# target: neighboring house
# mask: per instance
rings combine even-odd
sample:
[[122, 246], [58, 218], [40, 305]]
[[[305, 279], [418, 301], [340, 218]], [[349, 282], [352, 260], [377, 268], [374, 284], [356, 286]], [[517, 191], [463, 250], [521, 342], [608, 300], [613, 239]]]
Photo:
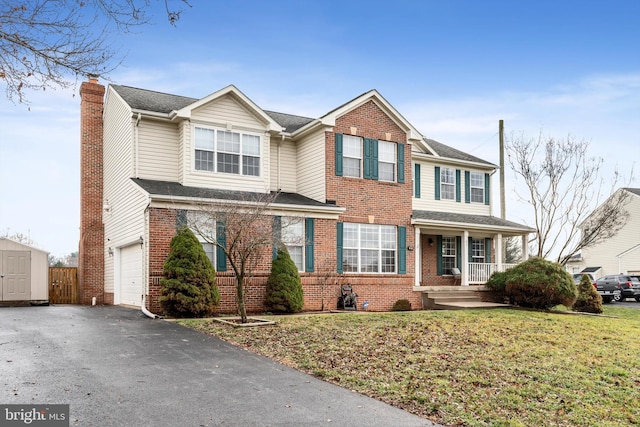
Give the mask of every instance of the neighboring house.
[[[430, 286], [483, 284], [490, 272], [500, 268], [502, 238], [509, 236], [526, 236], [534, 229], [492, 216], [491, 177], [497, 166], [424, 137], [374, 89], [315, 119], [263, 110], [232, 84], [199, 100], [120, 85], [103, 86], [92, 78], [81, 85], [81, 140], [82, 207], [79, 276], [83, 304], [96, 297], [99, 303], [141, 305], [143, 296], [150, 311], [159, 311], [160, 279], [171, 239], [203, 203], [247, 203], [258, 193], [279, 192], [269, 212], [299, 269], [303, 285], [306, 311], [335, 308], [341, 282], [351, 284], [361, 303], [367, 300], [369, 310], [389, 310], [397, 299], [408, 299], [416, 309], [421, 307], [421, 292]], [[223, 253], [204, 241], [203, 245], [216, 268], [221, 295], [220, 312], [235, 312], [234, 280]], [[262, 311], [272, 252], [266, 253], [259, 271], [254, 271], [246, 299], [248, 311]], [[224, 224], [215, 225], [221, 243], [226, 238]]]
[[[628, 196], [624, 208], [629, 214], [628, 220], [615, 236], [583, 249], [579, 255], [572, 257], [567, 264], [572, 273], [591, 272], [597, 278], [605, 275], [622, 274], [640, 275], [640, 188], [620, 188], [617, 192], [627, 192]], [[582, 231], [588, 222], [589, 217], [579, 226]]]

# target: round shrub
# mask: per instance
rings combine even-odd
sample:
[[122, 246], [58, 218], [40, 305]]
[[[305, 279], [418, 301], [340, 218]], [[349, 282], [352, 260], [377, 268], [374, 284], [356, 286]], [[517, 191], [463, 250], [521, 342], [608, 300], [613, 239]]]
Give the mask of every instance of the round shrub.
[[560, 264], [548, 261], [542, 258], [534, 257], [508, 270], [505, 290], [510, 299], [519, 306], [547, 310], [559, 304], [571, 307], [577, 298], [577, 289], [572, 277]]
[[216, 273], [200, 242], [188, 228], [182, 227], [172, 239], [170, 252], [165, 262], [161, 281], [162, 293], [159, 300], [166, 314], [176, 317], [203, 317], [213, 314], [215, 307], [219, 302], [220, 296], [216, 284]]
[[603, 312], [602, 303], [602, 298], [593, 285], [591, 278], [587, 275], [583, 275], [578, 286], [578, 296], [572, 308], [573, 311], [599, 314]]
[[303, 292], [301, 281], [296, 265], [291, 259], [286, 248], [280, 248], [276, 258], [273, 262], [270, 275], [267, 281], [266, 289], [267, 293], [265, 304], [270, 311], [278, 313], [296, 313], [301, 311], [304, 305]]
[[395, 302], [392, 308], [392, 311], [411, 311], [411, 302], [406, 299], [400, 299]]

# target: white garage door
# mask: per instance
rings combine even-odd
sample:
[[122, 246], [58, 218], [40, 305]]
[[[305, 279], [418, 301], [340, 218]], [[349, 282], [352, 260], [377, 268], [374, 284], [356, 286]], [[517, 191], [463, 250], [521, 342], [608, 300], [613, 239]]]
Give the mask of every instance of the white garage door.
[[143, 269], [142, 262], [142, 250], [140, 245], [134, 245], [120, 249], [120, 303], [126, 305], [140, 306], [143, 289], [142, 284], [142, 273]]

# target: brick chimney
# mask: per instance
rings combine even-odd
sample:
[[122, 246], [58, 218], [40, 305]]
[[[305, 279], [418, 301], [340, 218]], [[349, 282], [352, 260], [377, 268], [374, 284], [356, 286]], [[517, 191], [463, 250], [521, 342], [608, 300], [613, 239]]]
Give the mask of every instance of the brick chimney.
[[98, 83], [97, 76], [89, 75], [88, 81], [82, 83], [80, 89], [81, 103], [80, 142], [81, 155], [80, 160], [81, 187], [80, 196], [80, 233], [78, 271], [78, 280], [79, 298], [81, 304], [90, 304], [95, 296], [97, 304], [104, 304], [104, 237], [104, 226], [102, 220], [103, 194], [103, 111], [105, 87]]

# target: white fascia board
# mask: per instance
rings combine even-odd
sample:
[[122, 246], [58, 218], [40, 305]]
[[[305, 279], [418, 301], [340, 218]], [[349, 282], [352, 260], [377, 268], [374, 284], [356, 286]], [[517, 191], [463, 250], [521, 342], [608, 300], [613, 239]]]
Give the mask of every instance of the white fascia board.
[[490, 232], [514, 235], [521, 235], [535, 232], [535, 230], [530, 228], [518, 228], [503, 226], [485, 225], [481, 224], [461, 223], [449, 222], [432, 220], [412, 219], [411, 224], [419, 228], [425, 228], [461, 231], [468, 230], [486, 231]]
[[169, 116], [172, 120], [179, 119], [190, 119], [192, 111], [206, 104], [226, 95], [230, 95], [248, 110], [252, 112], [262, 120], [267, 126], [267, 130], [271, 131], [280, 132], [284, 130], [280, 125], [264, 112], [261, 108], [245, 95], [234, 85], [229, 85], [179, 110], [175, 110], [170, 113]]

